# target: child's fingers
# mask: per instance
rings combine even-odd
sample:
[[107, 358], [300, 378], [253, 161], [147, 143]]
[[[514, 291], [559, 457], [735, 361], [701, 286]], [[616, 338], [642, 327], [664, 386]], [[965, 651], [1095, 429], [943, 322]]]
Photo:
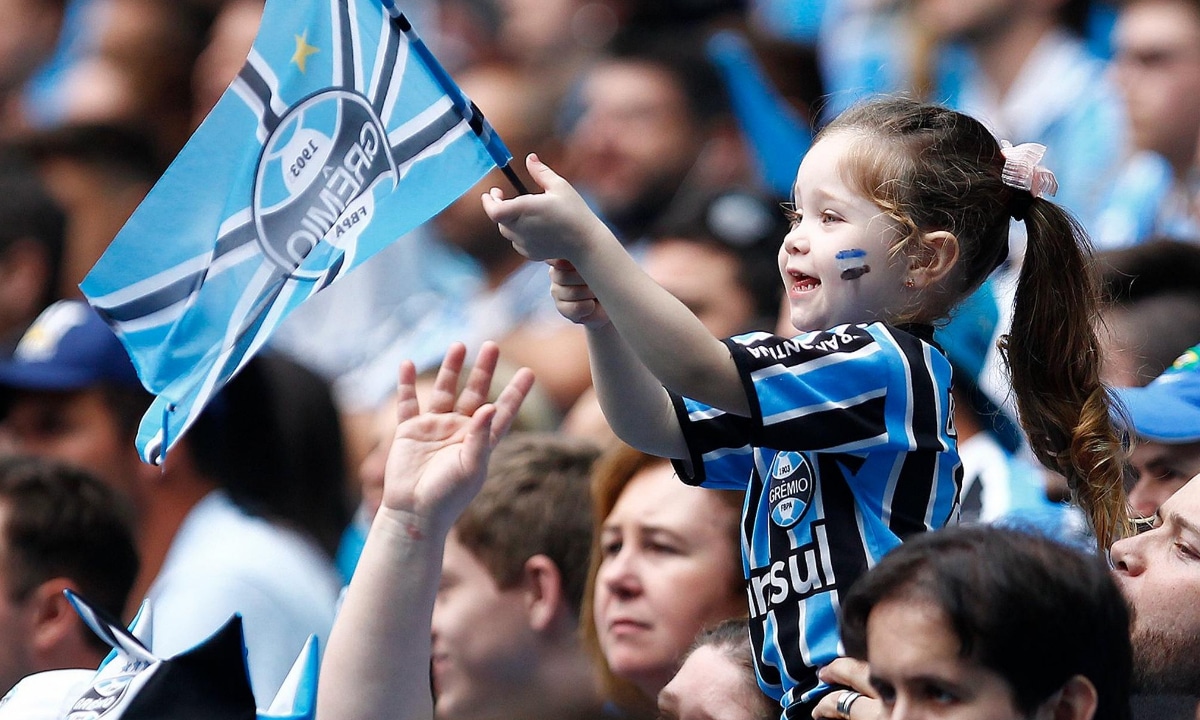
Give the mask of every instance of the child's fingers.
[[595, 300], [596, 296], [587, 285], [558, 285], [556, 284], [551, 286], [551, 295], [556, 301], [569, 302], [575, 302], [589, 300]]
[[556, 266], [552, 266], [549, 273], [552, 284], [571, 285], [587, 285], [582, 276], [567, 262], [568, 269], [564, 269]]
[[567, 182], [547, 165], [541, 161], [535, 153], [530, 153], [526, 159], [526, 165], [530, 174], [538, 185], [544, 190], [550, 190], [555, 187], [561, 185], [567, 185]]
[[556, 299], [556, 308], [563, 317], [576, 324], [583, 324], [590, 320], [595, 314], [599, 304], [594, 300], [564, 301]]

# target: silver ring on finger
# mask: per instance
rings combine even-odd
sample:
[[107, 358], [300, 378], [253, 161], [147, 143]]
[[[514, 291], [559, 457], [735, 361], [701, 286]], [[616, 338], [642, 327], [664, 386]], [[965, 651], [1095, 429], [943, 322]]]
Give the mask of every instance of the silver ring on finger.
[[844, 720], [850, 720], [851, 716], [851, 710], [854, 703], [864, 695], [856, 691], [847, 689], [840, 693], [836, 702], [836, 712], [838, 716]]

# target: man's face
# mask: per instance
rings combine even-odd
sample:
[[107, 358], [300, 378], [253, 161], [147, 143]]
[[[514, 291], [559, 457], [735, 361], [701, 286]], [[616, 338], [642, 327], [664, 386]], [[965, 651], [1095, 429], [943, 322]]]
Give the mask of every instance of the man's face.
[[1114, 32], [1115, 56], [1115, 77], [1123, 94], [1136, 148], [1159, 152], [1173, 162], [1188, 164], [1194, 160], [1197, 136], [1200, 131], [1200, 14], [1192, 3], [1181, 0], [1144, 0], [1130, 4], [1121, 10]]
[[139, 464], [132, 437], [124, 431], [99, 388], [91, 388], [73, 392], [21, 392], [16, 394], [8, 412], [0, 422], [0, 445], [19, 453], [60, 461], [90, 472], [118, 491], [132, 497], [133, 483]]
[[1138, 535], [1118, 541], [1111, 549], [1114, 576], [1133, 611], [1132, 637], [1135, 688], [1143, 692], [1177, 692], [1191, 694], [1200, 686], [1200, 614], [1196, 610], [1200, 597], [1200, 482], [1189, 482], [1162, 504], [1152, 528]]
[[1134, 474], [1133, 485], [1127, 488], [1128, 500], [1132, 511], [1136, 516], [1149, 517], [1170, 497], [1194, 476], [1200, 473], [1200, 442], [1170, 444], [1145, 440], [1140, 440], [1129, 457]]
[[0, 500], [0, 639], [0, 695], [4, 694], [18, 681], [35, 670], [29, 655], [28, 629], [31, 625], [28, 604], [16, 601], [12, 597], [11, 587], [13, 580], [9, 566], [10, 550], [7, 539], [7, 518], [9, 510], [7, 501]]
[[451, 532], [446, 542], [442, 574], [432, 618], [432, 672], [437, 720], [451, 720], [516, 717], [523, 703], [536, 703], [538, 698], [530, 698], [527, 687], [530, 676], [536, 671], [535, 638], [525, 611], [525, 594], [520, 587], [507, 590], [499, 588], [487, 568], [457, 540], [456, 533]]
[[566, 139], [564, 146], [567, 173], [580, 189], [596, 201], [602, 213], [611, 217], [629, 216], [657, 203], [664, 203], [672, 197], [697, 158], [703, 139], [691, 116], [686, 96], [668, 72], [651, 65], [631, 62], [609, 62], [590, 71], [581, 91], [583, 112]]

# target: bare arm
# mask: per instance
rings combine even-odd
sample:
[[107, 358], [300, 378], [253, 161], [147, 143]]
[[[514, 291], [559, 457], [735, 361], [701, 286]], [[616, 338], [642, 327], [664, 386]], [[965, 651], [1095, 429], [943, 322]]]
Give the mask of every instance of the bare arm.
[[358, 566], [331, 634], [321, 669], [317, 707], [317, 720], [375, 720], [381, 716], [401, 720], [428, 720], [434, 716], [429, 684], [430, 626], [445, 539], [454, 522], [482, 485], [490, 452], [507, 429], [534, 380], [529, 370], [518, 371], [494, 404], [484, 404], [498, 357], [496, 346], [490, 342], [483, 347], [462, 393], [455, 393], [465, 354], [463, 345], [452, 346], [435, 381], [428, 409], [419, 409], [415, 391], [415, 368], [408, 361], [401, 366], [397, 405], [399, 423], [388, 459], [383, 497]]
[[483, 197], [484, 208], [522, 255], [537, 260], [560, 258], [570, 262], [578, 271], [616, 329], [640, 361], [666, 388], [734, 414], [749, 415], [750, 409], [735, 365], [727, 350], [682, 303], [647, 276], [570, 185], [532, 155], [527, 164], [531, 174], [546, 192], [505, 200], [498, 188]]

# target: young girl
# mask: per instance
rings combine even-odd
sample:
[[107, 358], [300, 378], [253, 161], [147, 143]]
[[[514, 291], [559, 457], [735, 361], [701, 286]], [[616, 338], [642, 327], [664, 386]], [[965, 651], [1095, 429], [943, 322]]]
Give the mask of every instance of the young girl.
[[789, 229], [778, 256], [796, 338], [755, 333], [717, 342], [681, 304], [647, 278], [570, 185], [531, 155], [528, 169], [545, 193], [506, 199], [496, 188], [483, 197], [485, 209], [518, 250], [533, 260], [551, 260], [552, 291], [561, 313], [587, 327], [595, 386], [607, 419], [620, 438], [644, 451], [673, 458], [684, 481], [746, 491], [742, 547], [759, 684], [783, 705], [786, 718], [805, 718], [828, 688], [817, 680], [815, 669], [838, 656], [837, 613], [840, 594], [906, 536], [945, 525], [955, 514], [959, 467], [949, 396], [951, 366], [932, 340], [932, 328], [1006, 259], [1010, 218], [1025, 222], [1029, 244], [1019, 280], [1010, 341], [1004, 346], [1024, 430], [1039, 461], [1068, 478], [1104, 546], [1123, 530], [1120, 442], [1110, 422], [1108, 394], [1098, 379], [1094, 294], [1083, 232], [1063, 210], [1040, 196], [1054, 185], [1032, 145], [1004, 149], [980, 123], [957, 112], [904, 99], [884, 99], [847, 111], [824, 130], [798, 167]]

